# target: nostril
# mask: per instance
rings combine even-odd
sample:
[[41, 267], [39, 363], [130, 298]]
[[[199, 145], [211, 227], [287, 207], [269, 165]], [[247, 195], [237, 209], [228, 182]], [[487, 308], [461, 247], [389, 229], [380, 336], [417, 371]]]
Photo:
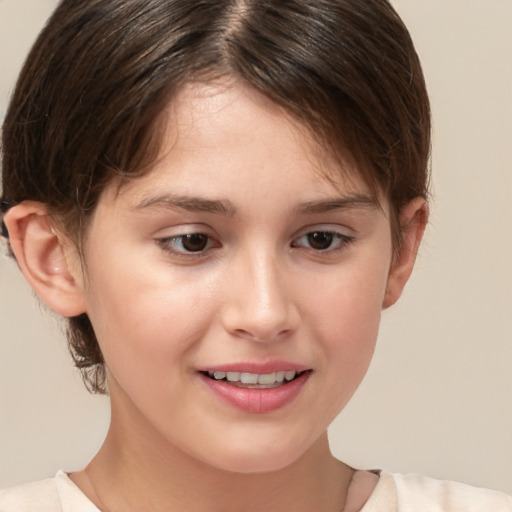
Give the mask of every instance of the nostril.
[[241, 337], [253, 339], [251, 340], [255, 341], [259, 341], [257, 342], [265, 341], [265, 339], [256, 334], [250, 332], [242, 329], [238, 329], [234, 332]]
[[276, 341], [285, 337], [292, 332], [292, 329], [273, 330], [269, 329], [267, 333], [262, 329], [255, 331], [251, 331], [243, 329], [237, 329], [233, 331], [236, 336], [252, 341], [262, 343]]

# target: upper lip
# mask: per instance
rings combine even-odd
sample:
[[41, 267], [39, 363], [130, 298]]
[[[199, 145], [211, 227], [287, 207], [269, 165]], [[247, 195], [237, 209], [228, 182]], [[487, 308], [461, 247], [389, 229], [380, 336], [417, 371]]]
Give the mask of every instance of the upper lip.
[[311, 369], [303, 365], [287, 361], [275, 360], [262, 363], [256, 362], [235, 362], [222, 364], [218, 364], [201, 368], [198, 370], [201, 372], [213, 372], [217, 371], [260, 374], [270, 374], [279, 371], [292, 371], [301, 372]]

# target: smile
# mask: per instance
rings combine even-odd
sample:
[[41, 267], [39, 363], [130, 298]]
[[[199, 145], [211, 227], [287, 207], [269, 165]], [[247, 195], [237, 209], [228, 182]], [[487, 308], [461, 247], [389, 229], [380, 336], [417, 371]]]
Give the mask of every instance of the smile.
[[210, 391], [223, 402], [230, 406], [245, 412], [254, 413], [268, 413], [283, 408], [295, 400], [313, 373], [313, 369], [290, 369], [291, 364], [283, 365], [286, 369], [272, 371], [270, 368], [264, 368], [265, 365], [253, 365], [253, 368], [243, 368], [251, 371], [234, 371], [238, 368], [219, 368], [200, 371], [201, 379]]
[[228, 372], [218, 370], [213, 372], [208, 372], [208, 377], [217, 381], [223, 381], [235, 386], [249, 388], [262, 389], [278, 387], [293, 380], [303, 372], [289, 371], [280, 371], [264, 374], [228, 371]]

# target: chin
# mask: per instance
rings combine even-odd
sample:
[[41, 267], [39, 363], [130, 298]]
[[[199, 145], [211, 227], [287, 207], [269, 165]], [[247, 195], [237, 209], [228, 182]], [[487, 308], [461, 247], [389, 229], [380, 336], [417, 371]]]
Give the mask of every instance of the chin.
[[221, 470], [231, 472], [243, 474], [261, 474], [279, 471], [294, 464], [297, 460], [301, 458], [307, 450], [299, 448], [295, 445], [286, 446], [286, 444], [281, 441], [270, 446], [266, 445], [262, 446], [255, 443], [241, 445], [238, 450], [236, 446], [225, 447], [222, 454], [207, 461], [210, 465], [214, 466]]
[[222, 467], [218, 468], [225, 471], [242, 474], [261, 474], [275, 472], [279, 471], [293, 464], [298, 459], [296, 458], [290, 459], [285, 457], [277, 459], [271, 456], [260, 456], [258, 457], [240, 459], [227, 459], [223, 460]]
[[248, 465], [239, 472], [252, 473], [262, 473], [275, 472], [284, 469], [294, 464], [299, 457], [290, 457], [274, 458], [270, 461], [268, 456], [262, 460], [256, 460], [252, 462], [252, 464]]

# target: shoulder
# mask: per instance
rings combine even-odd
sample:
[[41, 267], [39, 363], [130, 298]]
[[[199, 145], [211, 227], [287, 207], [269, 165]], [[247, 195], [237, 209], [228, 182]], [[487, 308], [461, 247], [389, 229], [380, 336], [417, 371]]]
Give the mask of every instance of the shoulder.
[[66, 473], [59, 471], [54, 478], [17, 486], [4, 490], [0, 490], [0, 512], [99, 512], [97, 508], [93, 505], [75, 484], [70, 479]]
[[382, 472], [378, 487], [382, 495], [391, 495], [396, 504], [396, 508], [398, 512], [414, 510], [416, 512], [485, 512], [489, 511], [498, 512], [512, 512], [512, 497], [501, 492], [472, 486], [451, 481], [443, 481], [415, 474], [408, 474], [404, 475]]
[[20, 485], [4, 490], [0, 490], [0, 512], [26, 512], [30, 511], [53, 512], [60, 512], [61, 508], [55, 479], [46, 479], [41, 481]]

